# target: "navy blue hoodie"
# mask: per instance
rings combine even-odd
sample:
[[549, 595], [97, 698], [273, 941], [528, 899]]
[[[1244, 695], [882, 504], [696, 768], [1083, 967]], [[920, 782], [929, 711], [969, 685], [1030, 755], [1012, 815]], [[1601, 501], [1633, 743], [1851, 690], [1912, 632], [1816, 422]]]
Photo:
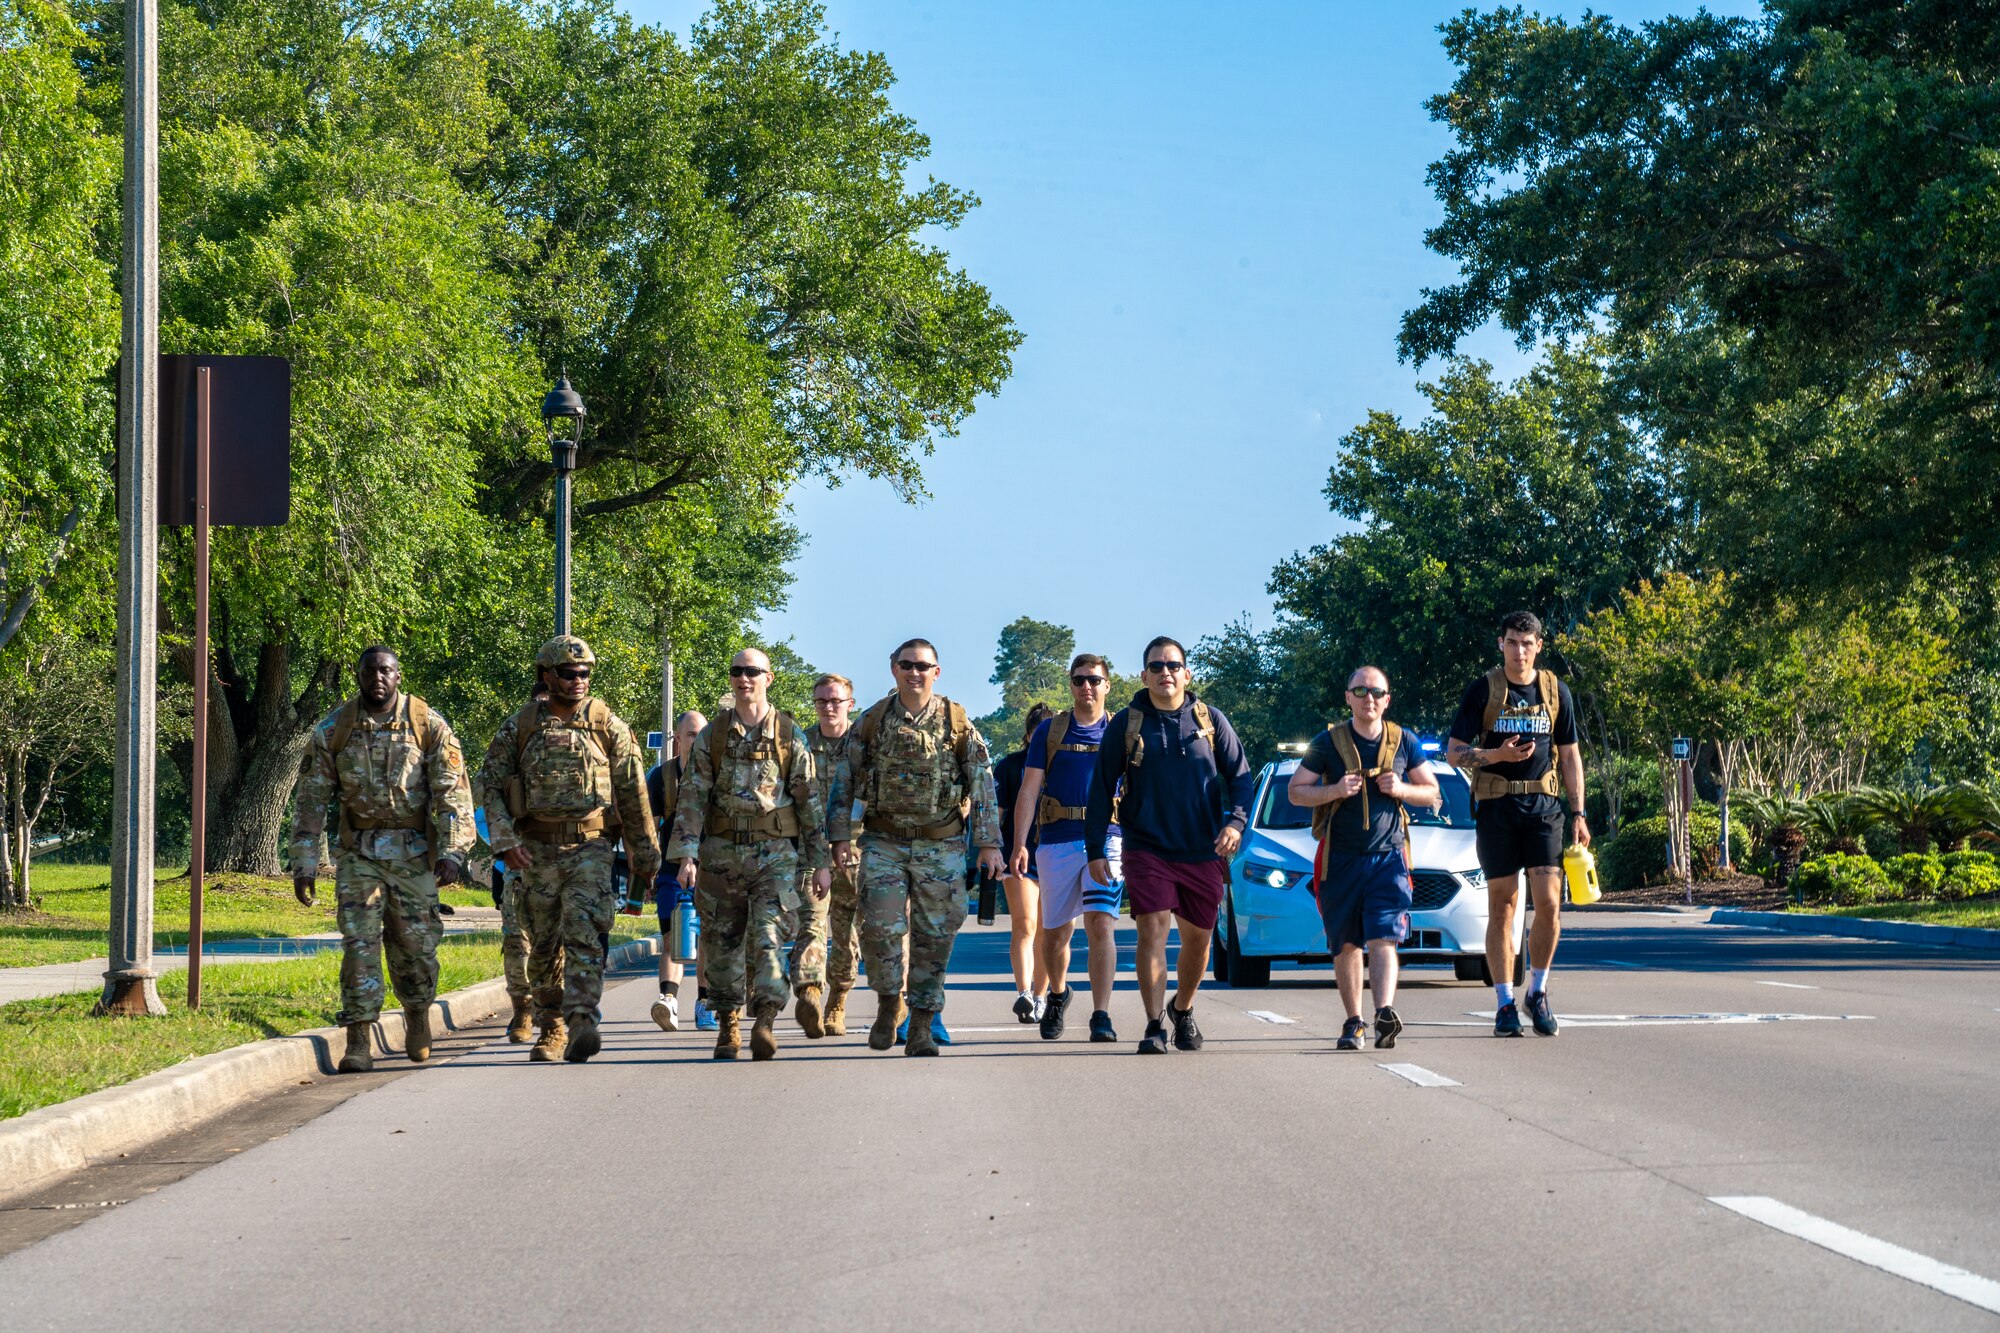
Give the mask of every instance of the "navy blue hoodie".
[[[1208, 708], [1214, 732], [1213, 750], [1201, 741], [1193, 707], [1196, 696], [1189, 691], [1177, 713], [1160, 713], [1144, 689], [1108, 724], [1089, 791], [1085, 833], [1086, 850], [1091, 859], [1103, 859], [1111, 815], [1111, 795], [1124, 780], [1119, 819], [1124, 843], [1174, 862], [1217, 861], [1213, 843], [1226, 824], [1245, 829], [1255, 784], [1239, 740], [1221, 710]], [[1144, 751], [1137, 769], [1126, 769], [1127, 727], [1140, 725]]]

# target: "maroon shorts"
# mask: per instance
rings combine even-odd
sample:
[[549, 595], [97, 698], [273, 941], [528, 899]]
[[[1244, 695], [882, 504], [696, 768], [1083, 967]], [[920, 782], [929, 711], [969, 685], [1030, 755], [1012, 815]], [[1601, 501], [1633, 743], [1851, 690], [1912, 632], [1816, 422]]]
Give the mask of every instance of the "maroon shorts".
[[1214, 929], [1227, 884], [1227, 868], [1223, 861], [1175, 862], [1134, 847], [1128, 841], [1121, 859], [1133, 916], [1170, 911], [1201, 930]]

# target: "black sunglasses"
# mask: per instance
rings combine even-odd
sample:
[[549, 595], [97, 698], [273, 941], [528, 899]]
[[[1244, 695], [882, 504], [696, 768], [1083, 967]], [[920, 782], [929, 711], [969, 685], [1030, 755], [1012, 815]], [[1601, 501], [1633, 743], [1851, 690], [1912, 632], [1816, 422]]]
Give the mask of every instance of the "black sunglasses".
[[1370, 698], [1388, 698], [1391, 690], [1382, 687], [1366, 686], [1349, 686], [1347, 692], [1352, 695], [1362, 696]]
[[1147, 669], [1156, 673], [1169, 674], [1186, 670], [1185, 662], [1176, 661], [1156, 660], [1147, 663]]
[[905, 672], [926, 672], [936, 668], [937, 664], [933, 662], [923, 662], [904, 659], [897, 662], [896, 667]]
[[558, 667], [554, 669], [556, 675], [565, 680], [569, 681], [588, 680], [591, 676], [591, 670], [586, 667]]
[[1078, 686], [1102, 686], [1106, 681], [1106, 677], [1098, 675], [1072, 675], [1071, 684]]
[[729, 669], [729, 676], [736, 678], [754, 678], [760, 675], [766, 674], [766, 669], [754, 666], [742, 666], [732, 665]]

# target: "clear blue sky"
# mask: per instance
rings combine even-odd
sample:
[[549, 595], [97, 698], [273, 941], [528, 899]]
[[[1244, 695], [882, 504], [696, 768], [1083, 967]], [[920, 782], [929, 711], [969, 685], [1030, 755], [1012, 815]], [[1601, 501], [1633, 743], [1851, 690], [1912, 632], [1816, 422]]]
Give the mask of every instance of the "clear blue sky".
[[[1227, 7], [1186, 3], [1021, 3], [996, 0], [832, 0], [827, 19], [843, 45], [883, 51], [899, 79], [892, 100], [932, 138], [931, 174], [982, 197], [968, 224], [941, 238], [957, 264], [985, 283], [1026, 334], [1010, 379], [927, 464], [928, 503], [907, 506], [880, 484], [808, 485], [794, 493], [795, 519], [809, 537], [788, 607], [762, 626], [818, 666], [852, 675], [864, 700], [889, 687], [887, 655], [906, 636], [932, 638], [946, 670], [940, 688], [980, 714], [998, 703], [989, 678], [998, 629], [1023, 613], [1072, 626], [1079, 644], [1130, 671], [1155, 632], [1193, 642], [1246, 611], [1261, 629], [1273, 619], [1266, 584], [1275, 563], [1336, 534], [1322, 491], [1341, 436], [1374, 408], [1419, 413], [1418, 372], [1395, 358], [1397, 322], [1424, 286], [1450, 281], [1452, 267], [1423, 247], [1423, 231], [1441, 217], [1423, 174], [1449, 143], [1421, 105], [1453, 78], [1435, 29], [1465, 5], [1337, 0]], [[630, 0], [633, 15], [685, 33], [703, 5], [682, 0]], [[1694, 6], [1600, 0], [1595, 9], [1632, 24]], [[1514, 373], [1527, 362], [1497, 331], [1465, 348]], [[1756, 4], [1720, 3], [1714, 12], [1755, 13]]]

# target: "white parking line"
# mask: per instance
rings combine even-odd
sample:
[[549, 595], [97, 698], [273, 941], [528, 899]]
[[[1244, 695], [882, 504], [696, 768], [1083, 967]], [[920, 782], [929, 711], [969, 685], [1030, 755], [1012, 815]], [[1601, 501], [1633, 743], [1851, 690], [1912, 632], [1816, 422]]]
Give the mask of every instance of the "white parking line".
[[1245, 1011], [1247, 1015], [1267, 1023], [1285, 1025], [1295, 1024], [1297, 1020], [1269, 1011]]
[[2000, 1283], [1804, 1212], [1765, 1196], [1722, 1196], [1708, 1201], [1762, 1224], [1880, 1270], [1933, 1289], [1990, 1312], [2000, 1313]]
[[1760, 980], [1755, 983], [1758, 984], [1773, 987], [1804, 990], [1816, 990], [1820, 987], [1811, 985], [1778, 981]]
[[1463, 1086], [1459, 1082], [1414, 1064], [1404, 1063], [1383, 1063], [1377, 1067], [1421, 1087], [1440, 1087]]

